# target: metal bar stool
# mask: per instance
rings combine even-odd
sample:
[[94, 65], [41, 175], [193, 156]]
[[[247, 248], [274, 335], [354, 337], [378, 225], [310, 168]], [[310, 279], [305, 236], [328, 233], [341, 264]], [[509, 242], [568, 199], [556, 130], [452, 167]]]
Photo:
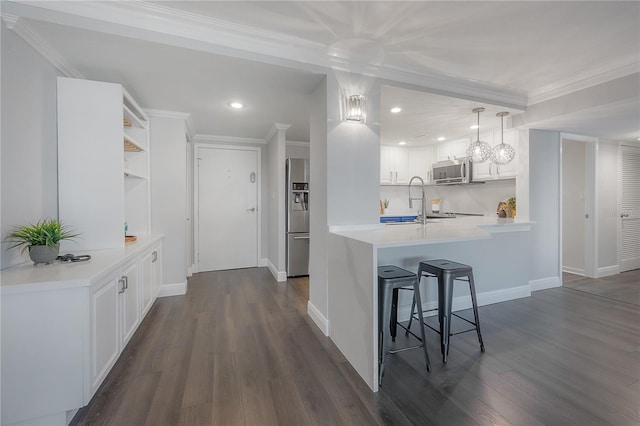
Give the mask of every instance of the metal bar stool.
[[[420, 261], [417, 276], [418, 284], [422, 277], [436, 277], [438, 280], [438, 316], [440, 329], [437, 330], [429, 325], [425, 324], [428, 327], [439, 333], [441, 337], [441, 350], [443, 358], [443, 362], [446, 363], [448, 354], [450, 337], [454, 335], [469, 331], [476, 330], [482, 353], [485, 351], [481, 333], [476, 294], [472, 269], [470, 266], [455, 262], [443, 259]], [[466, 281], [469, 285], [475, 322], [470, 321], [452, 312], [453, 285], [455, 281]], [[473, 325], [474, 327], [451, 334], [450, 330], [452, 314], [457, 317]], [[414, 298], [411, 310], [411, 316], [408, 325], [409, 328], [413, 319], [416, 304], [421, 307], [420, 301]], [[419, 313], [423, 309], [418, 309]]]
[[[422, 347], [427, 371], [430, 371], [430, 360], [427, 352], [424, 327], [424, 321], [421, 310], [418, 311], [418, 317], [420, 325], [420, 337], [413, 335], [421, 341], [420, 345], [395, 350], [390, 352], [388, 348], [389, 344], [393, 294], [394, 290], [404, 287], [411, 286], [414, 292], [414, 299], [417, 303], [421, 303], [419, 288], [419, 283], [416, 275], [411, 272], [395, 266], [378, 266], [379, 308], [378, 324], [379, 344], [379, 384], [381, 385], [384, 371], [385, 361], [387, 353], [396, 353], [402, 351]], [[406, 327], [408, 333], [410, 327]]]

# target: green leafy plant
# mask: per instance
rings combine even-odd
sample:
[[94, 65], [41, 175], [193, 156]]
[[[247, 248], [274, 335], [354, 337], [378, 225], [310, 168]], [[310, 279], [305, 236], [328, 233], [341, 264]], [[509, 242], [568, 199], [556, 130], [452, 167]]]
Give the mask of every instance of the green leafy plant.
[[508, 199], [507, 202], [509, 206], [512, 210], [516, 210], [516, 198], [514, 197], [512, 197]]
[[31, 246], [38, 246], [43, 245], [51, 247], [55, 247], [62, 240], [67, 239], [71, 239], [79, 235], [71, 232], [57, 219], [43, 219], [34, 224], [20, 226], [14, 227], [12, 231], [7, 234], [5, 241], [14, 244], [7, 249], [11, 249], [23, 246], [22, 250], [23, 252]]

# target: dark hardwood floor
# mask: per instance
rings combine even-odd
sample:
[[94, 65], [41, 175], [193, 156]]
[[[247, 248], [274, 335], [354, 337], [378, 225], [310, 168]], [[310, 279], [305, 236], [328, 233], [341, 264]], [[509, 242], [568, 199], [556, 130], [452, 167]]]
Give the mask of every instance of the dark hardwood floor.
[[635, 270], [624, 272], [620, 274], [596, 279], [563, 272], [563, 286], [569, 288], [580, 291], [624, 302], [640, 305], [640, 268]]
[[[79, 412], [72, 424], [119, 425], [458, 425], [495, 424], [530, 425], [640, 425], [640, 306], [568, 288], [537, 291], [529, 298], [480, 307], [480, 316], [486, 352], [480, 353], [475, 332], [453, 336], [447, 365], [438, 357], [438, 335], [428, 331], [428, 347], [432, 360], [432, 373], [426, 373], [420, 351], [407, 351], [390, 356], [381, 390], [375, 395], [366, 386], [327, 337], [322, 336], [306, 314], [308, 287], [304, 278], [276, 284], [266, 268], [200, 273], [190, 279], [188, 295], [158, 299], [100, 390], [88, 406]], [[397, 344], [405, 343], [400, 335]]]

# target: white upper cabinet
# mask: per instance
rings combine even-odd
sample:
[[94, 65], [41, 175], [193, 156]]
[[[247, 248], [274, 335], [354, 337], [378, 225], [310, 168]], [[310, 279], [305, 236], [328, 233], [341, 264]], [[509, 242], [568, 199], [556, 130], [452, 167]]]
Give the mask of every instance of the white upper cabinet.
[[418, 176], [422, 178], [425, 183], [432, 183], [432, 167], [435, 160], [435, 146], [420, 146], [422, 147], [410, 148], [409, 151], [409, 179], [414, 176]]
[[437, 145], [436, 150], [436, 155], [437, 161], [453, 160], [462, 158], [466, 157], [466, 152], [469, 146], [470, 140], [467, 136], [464, 138], [458, 139], [441, 143]]
[[150, 234], [149, 142], [148, 121], [146, 115], [121, 85], [117, 84], [59, 77], [57, 91], [58, 149], [58, 182], [59, 216], [63, 223], [80, 235], [69, 249], [78, 250], [124, 247], [124, 226], [126, 220], [130, 235], [142, 236]]
[[[504, 142], [511, 145], [516, 150], [516, 156], [509, 164], [503, 165], [497, 165], [492, 163], [490, 159], [482, 163], [473, 163], [472, 168], [472, 181], [482, 181], [504, 179], [514, 178], [517, 176], [518, 138], [518, 134], [517, 130], [505, 130], [504, 135]], [[485, 141], [493, 148], [501, 143], [501, 132], [499, 129], [492, 132], [491, 134], [487, 133], [481, 134], [481, 140]]]
[[407, 184], [410, 178], [409, 173], [409, 152], [407, 148], [388, 146], [380, 146], [380, 184], [386, 185], [393, 184]]

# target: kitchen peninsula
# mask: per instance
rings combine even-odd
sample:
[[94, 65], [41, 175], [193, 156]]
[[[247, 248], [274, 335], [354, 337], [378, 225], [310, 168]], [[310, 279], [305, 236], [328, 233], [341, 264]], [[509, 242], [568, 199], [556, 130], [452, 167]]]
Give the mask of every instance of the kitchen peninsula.
[[[378, 310], [378, 295], [377, 266], [394, 265], [412, 271], [417, 271], [418, 264], [421, 260], [443, 258], [467, 264], [473, 267], [479, 306], [530, 296], [531, 290], [529, 283], [529, 232], [533, 223], [524, 220], [481, 217], [467, 217], [429, 221], [425, 226], [419, 223], [401, 224], [378, 224], [369, 226], [331, 227], [328, 240], [329, 282], [329, 310], [330, 336], [340, 350], [373, 391], [378, 390], [378, 336], [377, 332]], [[467, 289], [460, 285], [454, 292], [453, 311], [471, 307]], [[423, 296], [424, 309], [431, 309], [437, 306], [436, 287], [432, 282]], [[398, 302], [398, 320], [408, 320], [411, 300], [408, 295]]]

